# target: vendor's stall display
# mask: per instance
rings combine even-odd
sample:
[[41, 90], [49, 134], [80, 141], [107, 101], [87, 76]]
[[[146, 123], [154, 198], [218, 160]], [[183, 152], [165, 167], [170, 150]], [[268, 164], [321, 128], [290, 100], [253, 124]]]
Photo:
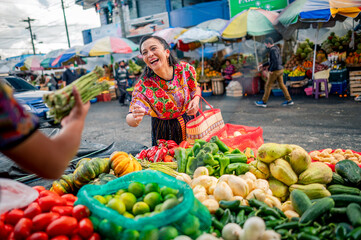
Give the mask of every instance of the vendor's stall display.
[[157, 141], [158, 145], [152, 147], [147, 149], [142, 150], [139, 154], [136, 155], [136, 159], [137, 158], [141, 160], [147, 160], [151, 162], [172, 162], [173, 158], [175, 154], [175, 149], [179, 147], [177, 143], [175, 141], [171, 140], [165, 140], [161, 139]]
[[345, 150], [341, 149], [337, 149], [333, 150], [329, 148], [327, 149], [317, 151], [313, 151], [309, 153], [313, 161], [318, 161], [326, 163], [334, 172], [335, 170], [335, 164], [336, 164], [340, 161], [347, 159], [353, 161], [357, 164], [361, 166], [361, 153], [356, 152], [350, 149]]
[[142, 67], [136, 64], [133, 60], [129, 60], [128, 63], [129, 68], [129, 72], [130, 74], [134, 74], [137, 75], [141, 73], [142, 69]]
[[[352, 37], [352, 32], [350, 29], [347, 34], [347, 35], [341, 37], [336, 35], [334, 32], [331, 32], [328, 38], [322, 44], [322, 50], [323, 48], [326, 52], [328, 54], [334, 51], [339, 52], [343, 52], [349, 49], [349, 47]], [[356, 46], [359, 40], [354, 39], [356, 40]]]
[[69, 114], [74, 105], [75, 101], [72, 92], [73, 87], [76, 87], [81, 97], [83, 103], [87, 102], [109, 88], [109, 86], [106, 82], [98, 83], [97, 84], [97, 80], [102, 76], [104, 71], [101, 67], [96, 67], [92, 72], [85, 75], [63, 88], [51, 93], [43, 95], [44, 103], [46, 103], [50, 110], [49, 109], [50, 114], [54, 116], [55, 121], [59, 122], [65, 117]]
[[350, 77], [350, 96], [357, 96], [361, 95], [361, 71], [352, 71], [349, 73]]
[[313, 54], [313, 50], [314, 44], [313, 42], [309, 41], [309, 39], [306, 39], [306, 41], [301, 43], [300, 42], [296, 51], [297, 56], [299, 56], [301, 60], [306, 59], [312, 59]]

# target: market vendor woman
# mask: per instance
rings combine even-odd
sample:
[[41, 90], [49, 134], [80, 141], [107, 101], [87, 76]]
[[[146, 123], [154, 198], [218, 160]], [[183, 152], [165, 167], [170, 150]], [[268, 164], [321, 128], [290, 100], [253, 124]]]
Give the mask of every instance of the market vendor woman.
[[152, 145], [156, 145], [158, 139], [173, 140], [178, 143], [186, 139], [185, 124], [191, 120], [198, 111], [198, 107], [200, 98], [200, 89], [197, 85], [195, 69], [190, 64], [183, 62], [178, 62], [172, 54], [166, 41], [160, 37], [154, 36], [146, 36], [141, 39], [140, 46], [140, 51], [147, 66], [144, 71], [134, 89], [129, 111], [126, 120], [129, 126], [136, 127], [139, 125], [145, 115], [150, 115], [152, 128]]

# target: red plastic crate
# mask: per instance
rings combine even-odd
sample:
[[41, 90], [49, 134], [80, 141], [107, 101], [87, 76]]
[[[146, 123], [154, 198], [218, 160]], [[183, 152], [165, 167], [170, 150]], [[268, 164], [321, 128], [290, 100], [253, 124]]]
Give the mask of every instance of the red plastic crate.
[[111, 101], [111, 97], [110, 93], [103, 93], [97, 96], [97, 101], [102, 102], [106, 102]]

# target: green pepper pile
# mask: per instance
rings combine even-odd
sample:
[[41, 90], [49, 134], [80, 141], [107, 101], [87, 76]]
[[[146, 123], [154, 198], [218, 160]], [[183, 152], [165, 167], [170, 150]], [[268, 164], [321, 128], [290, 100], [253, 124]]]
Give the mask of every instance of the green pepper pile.
[[245, 153], [241, 152], [239, 149], [235, 149], [231, 152], [229, 147], [224, 143], [216, 136], [213, 136], [209, 142], [199, 139], [195, 140], [195, 143], [192, 148], [185, 149], [183, 148], [179, 148], [175, 150], [175, 157], [177, 161], [178, 165], [178, 172], [182, 173], [186, 173], [192, 175], [197, 168], [203, 166], [207, 168], [210, 176], [220, 177], [224, 174], [229, 174], [240, 175], [248, 172], [249, 168], [247, 162], [248, 159]]

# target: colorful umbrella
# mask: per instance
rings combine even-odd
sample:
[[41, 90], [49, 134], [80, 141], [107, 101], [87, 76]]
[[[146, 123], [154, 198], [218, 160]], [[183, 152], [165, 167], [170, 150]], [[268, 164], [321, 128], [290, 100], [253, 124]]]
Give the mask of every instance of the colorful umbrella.
[[219, 41], [220, 33], [214, 30], [207, 30], [197, 27], [192, 27], [187, 31], [180, 35], [177, 39], [177, 41], [181, 41], [186, 44], [189, 43], [193, 42], [210, 43]]
[[175, 38], [184, 32], [188, 30], [187, 29], [179, 27], [175, 27], [177, 28], [168, 28], [158, 31], [153, 34], [154, 36], [158, 36], [161, 37], [166, 40], [169, 45], [174, 45], [176, 41]]
[[80, 50], [82, 49], [82, 46], [74, 46], [60, 53], [52, 63], [51, 66], [54, 66], [58, 64], [58, 63], [62, 63], [66, 61], [75, 56], [80, 54]]
[[15, 67], [24, 67], [29, 70], [43, 70], [44, 68], [40, 65], [42, 58], [43, 57], [35, 56], [30, 56], [15, 65]]
[[45, 59], [41, 61], [40, 65], [44, 68], [59, 68], [61, 67], [61, 63], [58, 62], [57, 64], [53, 66], [52, 64], [55, 60], [57, 58], [45, 58]]
[[136, 44], [129, 40], [125, 38], [109, 37], [105, 37], [90, 43], [86, 45], [81, 49], [80, 54], [87, 56], [98, 56], [115, 53], [124, 54], [131, 53], [134, 51], [138, 50], [138, 46]]
[[273, 26], [273, 22], [277, 19], [279, 13], [256, 8], [251, 8], [243, 11], [235, 16], [231, 19], [229, 21], [222, 31], [222, 38], [227, 39], [233, 39], [245, 37], [246, 35], [255, 36], [261, 36], [276, 32]]
[[203, 22], [195, 26], [206, 30], [214, 30], [218, 32], [219, 32], [225, 27], [228, 22], [228, 20], [217, 18], [218, 19], [214, 19]]

